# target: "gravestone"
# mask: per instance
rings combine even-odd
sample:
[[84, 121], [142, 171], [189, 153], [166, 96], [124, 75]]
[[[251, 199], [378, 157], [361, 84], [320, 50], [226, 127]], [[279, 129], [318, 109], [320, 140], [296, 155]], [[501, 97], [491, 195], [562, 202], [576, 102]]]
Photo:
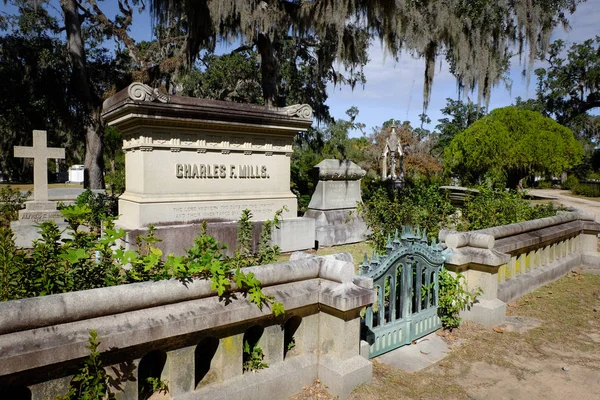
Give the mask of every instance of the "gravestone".
[[382, 154], [382, 181], [387, 182], [391, 190], [396, 190], [404, 187], [404, 154], [403, 147], [396, 132], [396, 127], [392, 125], [390, 135], [386, 140]]
[[329, 159], [321, 162], [314, 167], [318, 172], [318, 183], [304, 217], [315, 218], [316, 230], [316, 239], [319, 246], [329, 246], [360, 242], [366, 239], [367, 228], [364, 222], [357, 213], [357, 203], [361, 202], [360, 182], [366, 172], [353, 162], [347, 160], [343, 161]]
[[152, 224], [157, 227], [157, 233], [165, 242], [161, 246], [176, 253], [190, 247], [202, 221], [218, 224], [220, 231], [233, 232], [233, 240], [221, 237], [231, 248], [235, 243], [235, 224], [244, 209], [250, 209], [256, 221], [272, 219], [277, 210], [284, 208], [282, 227], [275, 232], [275, 242], [285, 251], [311, 248], [314, 244], [314, 220], [307, 218], [297, 218], [297, 199], [290, 189], [290, 161], [294, 136], [312, 125], [312, 109], [307, 105], [298, 105], [282, 108], [267, 108], [262, 106], [167, 95], [140, 83], [133, 83], [104, 102], [102, 115], [107, 124], [118, 128], [122, 132], [125, 155], [126, 191], [120, 196], [118, 225], [129, 232], [126, 241], [135, 242], [135, 236]]
[[34, 185], [33, 200], [25, 203], [26, 208], [19, 211], [19, 220], [11, 223], [11, 228], [15, 234], [15, 242], [17, 246], [26, 248], [31, 247], [33, 240], [39, 238], [38, 229], [36, 225], [42, 222], [53, 221], [61, 225], [65, 225], [63, 216], [57, 209], [57, 205], [56, 201], [49, 201], [48, 192], [48, 159], [65, 159], [65, 150], [61, 148], [51, 148], [47, 147], [47, 132], [40, 130], [33, 130], [33, 147], [17, 146], [14, 147], [14, 156], [20, 158], [32, 158], [34, 161]]

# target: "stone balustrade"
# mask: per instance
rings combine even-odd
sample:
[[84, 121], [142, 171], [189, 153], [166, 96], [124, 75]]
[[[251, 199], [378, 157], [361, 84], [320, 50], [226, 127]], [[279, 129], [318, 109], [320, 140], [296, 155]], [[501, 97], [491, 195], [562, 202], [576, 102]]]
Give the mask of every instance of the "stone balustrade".
[[[66, 393], [75, 373], [89, 353], [87, 347], [90, 330], [97, 330], [103, 364], [110, 377], [110, 389], [118, 399], [148, 399], [146, 378], [156, 378], [168, 383], [169, 394], [152, 393], [152, 398], [187, 399], [254, 399], [258, 398], [285, 399], [319, 378], [333, 395], [346, 398], [357, 384], [371, 380], [372, 364], [359, 355], [360, 310], [375, 300], [371, 279], [356, 276], [351, 256], [347, 253], [323, 257], [295, 257], [291, 262], [246, 268], [262, 281], [264, 292], [282, 302], [286, 311], [285, 316], [275, 317], [267, 307], [260, 309], [240, 294], [220, 299], [211, 289], [209, 282], [200, 280], [184, 283], [175, 280], [139, 283], [0, 303], [0, 398], [21, 399], [45, 399]], [[254, 372], [243, 372], [245, 342], [261, 347], [268, 367]]]
[[469, 289], [483, 288], [483, 293], [476, 304], [464, 313], [464, 318], [490, 326], [497, 325], [504, 320], [507, 303], [527, 293], [564, 275], [569, 271], [580, 266], [588, 268], [600, 268], [600, 256], [597, 250], [598, 231], [600, 233], [600, 224], [596, 223], [593, 217], [577, 212], [559, 212], [557, 216], [468, 232], [441, 231], [439, 239], [454, 251], [447, 259], [446, 266], [450, 271], [459, 272], [465, 275]]

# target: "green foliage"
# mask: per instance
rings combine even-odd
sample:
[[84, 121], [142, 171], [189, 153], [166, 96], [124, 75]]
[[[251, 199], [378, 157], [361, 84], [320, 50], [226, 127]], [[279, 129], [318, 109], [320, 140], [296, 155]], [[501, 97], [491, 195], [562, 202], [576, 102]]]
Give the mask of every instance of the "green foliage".
[[16, 249], [14, 242], [12, 230], [8, 227], [4, 227], [0, 226], [0, 281], [1, 287], [0, 296], [0, 300], [4, 301], [21, 298], [22, 297], [22, 284], [19, 279], [20, 269], [23, 264], [23, 260], [24, 254]]
[[460, 100], [454, 100], [448, 97], [446, 106], [441, 110], [442, 114], [448, 116], [438, 120], [439, 124], [435, 127], [439, 132], [439, 136], [437, 146], [442, 151], [452, 140], [455, 136], [465, 130], [473, 123], [486, 115], [485, 108], [469, 101], [466, 103]]
[[167, 394], [169, 390], [168, 387], [168, 382], [163, 381], [159, 378], [152, 377], [148, 377], [147, 379], [146, 377], [146, 384], [148, 384], [143, 387], [145, 388], [147, 387], [148, 394], [155, 393], [160, 393]]
[[9, 186], [0, 188], [0, 226], [9, 226], [11, 221], [14, 221], [18, 219], [18, 211], [23, 208], [25, 202], [31, 194], [31, 190], [23, 194], [19, 189], [14, 189]]
[[254, 371], [262, 369], [268, 368], [268, 364], [264, 362], [264, 355], [262, 350], [256, 343], [253, 347], [249, 345], [248, 341], [244, 341], [244, 352], [246, 360], [243, 365], [243, 371]]
[[549, 180], [542, 180], [537, 183], [537, 187], [540, 189], [551, 189], [552, 187], [552, 182]]
[[461, 320], [459, 314], [461, 310], [471, 307], [476, 300], [483, 292], [480, 288], [472, 292], [466, 290], [465, 278], [461, 273], [453, 274], [442, 268], [439, 274], [439, 289], [438, 314], [442, 322], [443, 327], [450, 330], [459, 327]]
[[259, 64], [259, 58], [256, 52], [245, 50], [224, 55], [206, 54], [201, 60], [205, 70], [194, 69], [180, 77], [179, 81], [182, 86], [182, 95], [212, 99], [248, 103], [263, 104], [262, 93], [260, 85]]
[[292, 337], [288, 343], [287, 346], [287, 351], [289, 351], [296, 347], [296, 344], [295, 337]]
[[[116, 128], [107, 126], [105, 129], [103, 138], [104, 150], [104, 162], [107, 167], [107, 170], [105, 174], [105, 182], [110, 192], [110, 198], [116, 199], [121, 194], [125, 191], [125, 155], [122, 149], [122, 137], [120, 132]], [[112, 210], [116, 212], [116, 208]]]
[[79, 207], [87, 207], [90, 212], [81, 218], [85, 218], [81, 222], [86, 224], [95, 229], [99, 229], [101, 226], [101, 221], [104, 219], [110, 219], [116, 217], [118, 214], [118, 197], [116, 196], [93, 192], [89, 189], [78, 196], [75, 205]]
[[512, 191], [494, 190], [484, 187], [480, 187], [478, 195], [468, 195], [462, 208], [460, 217], [456, 223], [456, 229], [460, 231], [469, 231], [504, 225], [519, 222], [552, 216], [556, 215], [556, 210], [551, 204], [547, 205], [542, 204], [531, 206], [529, 202], [523, 199], [523, 192], [519, 191]]
[[437, 237], [440, 229], [455, 229], [461, 231], [475, 230], [557, 215], [553, 205], [532, 205], [523, 198], [523, 193], [519, 191], [494, 190], [482, 187], [477, 195], [471, 195], [466, 198], [463, 207], [459, 210], [455, 209], [437, 185], [417, 183], [408, 185], [400, 191], [391, 193], [382, 187], [375, 190], [372, 196], [359, 205], [358, 211], [371, 230], [369, 237], [377, 251], [384, 251], [388, 235], [394, 235], [395, 231], [404, 225], [418, 226], [427, 231], [429, 238]]
[[542, 105], [546, 114], [555, 116], [558, 122], [576, 129], [580, 122], [584, 121], [588, 111], [598, 107], [600, 100], [600, 88], [598, 84], [600, 77], [600, 35], [580, 43], [573, 43], [570, 48], [566, 49], [566, 42], [558, 40], [551, 44], [545, 60], [550, 65], [546, 68], [540, 68], [535, 71], [538, 79], [537, 96], [537, 102]]
[[600, 197], [600, 183], [596, 182], [581, 182], [571, 187], [571, 191], [576, 194], [588, 197]]
[[494, 110], [487, 116], [475, 122], [467, 129], [456, 136], [446, 148], [444, 160], [447, 171], [458, 176], [466, 183], [475, 184], [483, 179], [488, 179], [491, 185], [504, 187], [505, 182], [511, 188], [516, 188], [519, 180], [534, 173], [545, 174], [558, 174], [579, 164], [583, 154], [583, 149], [570, 130], [560, 125], [551, 119], [533, 111], [521, 110], [511, 106]]
[[97, 334], [95, 330], [90, 331], [89, 344], [86, 348], [90, 349], [90, 354], [84, 361], [83, 365], [72, 380], [69, 390], [64, 396], [57, 396], [54, 400], [101, 400], [114, 398], [108, 387], [108, 376], [102, 365], [98, 348], [100, 344], [97, 340]]
[[[116, 230], [111, 219], [102, 218], [98, 224], [103, 227], [101, 233], [89, 228], [95, 223], [90, 216], [90, 207], [74, 205], [61, 210], [69, 224], [70, 239], [61, 239], [61, 232], [53, 221], [40, 224], [41, 239], [34, 242], [34, 247], [29, 253], [15, 247], [12, 232], [9, 228], [0, 228], [0, 284], [0, 293], [3, 301], [27, 297], [40, 296], [149, 280], [161, 280], [175, 278], [185, 282], [195, 278], [210, 280], [212, 289], [220, 296], [225, 297], [239, 291], [260, 308], [266, 304], [277, 317], [285, 312], [283, 305], [263, 293], [260, 282], [252, 272], [243, 272], [241, 266], [260, 265], [260, 261], [273, 262], [279, 253], [278, 247], [270, 245], [272, 229], [278, 227], [283, 209], [277, 212], [273, 221], [268, 221], [263, 228], [258, 253], [253, 253], [248, 248], [240, 247], [232, 259], [223, 254], [224, 247], [206, 233], [206, 223], [185, 256], [168, 255], [165, 260], [161, 250], [155, 246], [160, 240], [156, 236], [154, 227], [150, 227], [147, 236], [140, 235], [137, 239], [137, 251], [120, 248], [116, 242], [126, 234], [122, 229]], [[250, 212], [245, 212], [241, 225], [251, 229]], [[246, 245], [251, 244], [252, 237], [247, 238], [247, 232], [242, 231]]]
[[393, 235], [396, 229], [404, 225], [418, 226], [427, 231], [429, 237], [435, 237], [441, 228], [447, 226], [449, 218], [454, 212], [454, 208], [446, 197], [440, 191], [438, 186], [432, 185], [417, 184], [413, 186], [409, 185], [399, 192], [390, 194], [383, 186], [376, 190], [370, 198], [359, 205], [358, 211], [370, 228], [369, 239], [373, 241], [374, 247], [380, 251], [384, 249], [388, 234]]

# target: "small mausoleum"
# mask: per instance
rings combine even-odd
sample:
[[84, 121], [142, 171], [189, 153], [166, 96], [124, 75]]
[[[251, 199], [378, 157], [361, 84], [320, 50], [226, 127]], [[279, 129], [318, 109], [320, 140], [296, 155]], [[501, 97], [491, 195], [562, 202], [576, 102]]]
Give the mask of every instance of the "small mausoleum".
[[312, 108], [307, 105], [295, 105], [283, 108], [267, 108], [262, 106], [167, 95], [140, 83], [134, 83], [103, 102], [103, 120], [122, 131], [126, 165], [126, 189], [119, 199], [119, 225], [131, 234], [130, 242], [151, 224], [157, 227], [157, 234], [176, 246], [168, 249], [177, 252], [182, 247], [189, 247], [198, 231], [197, 227], [192, 227], [188, 236], [181, 227], [193, 225], [206, 221], [219, 224], [217, 231], [222, 231], [227, 224], [235, 230], [235, 224], [244, 209], [249, 209], [256, 221], [271, 219], [277, 210], [284, 209], [282, 226], [277, 231], [274, 240], [284, 252], [314, 247], [315, 224], [312, 218], [297, 218], [297, 199], [290, 189], [290, 161], [294, 136], [312, 125]]

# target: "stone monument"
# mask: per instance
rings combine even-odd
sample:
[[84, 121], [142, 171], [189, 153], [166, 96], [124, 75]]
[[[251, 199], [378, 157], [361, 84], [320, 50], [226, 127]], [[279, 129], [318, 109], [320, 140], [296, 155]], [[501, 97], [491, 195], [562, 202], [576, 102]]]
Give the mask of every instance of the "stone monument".
[[15, 234], [15, 242], [17, 246], [26, 248], [31, 246], [33, 240], [39, 237], [37, 224], [41, 222], [53, 221], [60, 225], [64, 224], [64, 219], [61, 214], [57, 209], [56, 201], [48, 201], [48, 159], [65, 159], [65, 150], [62, 148], [51, 148], [47, 147], [47, 132], [42, 130], [33, 130], [33, 147], [17, 146], [14, 147], [14, 156], [21, 158], [32, 158], [34, 163], [34, 185], [33, 200], [25, 203], [26, 208], [19, 211], [19, 220], [11, 223], [11, 228]]
[[342, 161], [331, 159], [327, 159], [313, 167], [318, 170], [318, 183], [310, 202], [305, 217], [314, 218], [316, 222], [316, 239], [319, 246], [331, 246], [364, 241], [367, 230], [365, 223], [357, 214], [357, 203], [361, 202], [360, 181], [365, 176], [366, 172], [353, 162], [346, 160]]
[[[244, 208], [250, 209], [255, 220], [272, 219], [276, 211], [285, 207], [282, 226], [275, 234], [275, 242], [285, 251], [311, 248], [314, 244], [314, 219], [297, 217], [297, 199], [290, 189], [290, 160], [294, 135], [312, 125], [312, 109], [307, 105], [298, 105], [282, 108], [267, 108], [262, 106], [167, 95], [140, 83], [133, 83], [104, 102], [102, 118], [111, 126], [117, 127], [122, 133], [126, 167], [126, 189], [119, 199], [119, 226], [134, 235], [151, 224], [157, 226], [159, 237], [176, 245], [167, 249], [176, 252], [190, 247], [202, 221], [217, 222], [222, 225], [238, 220]], [[189, 236], [183, 233], [188, 226]]]
[[398, 189], [404, 187], [404, 154], [402, 146], [396, 132], [395, 126], [392, 126], [390, 135], [386, 140], [382, 154], [382, 181], [387, 181], [392, 189]]

